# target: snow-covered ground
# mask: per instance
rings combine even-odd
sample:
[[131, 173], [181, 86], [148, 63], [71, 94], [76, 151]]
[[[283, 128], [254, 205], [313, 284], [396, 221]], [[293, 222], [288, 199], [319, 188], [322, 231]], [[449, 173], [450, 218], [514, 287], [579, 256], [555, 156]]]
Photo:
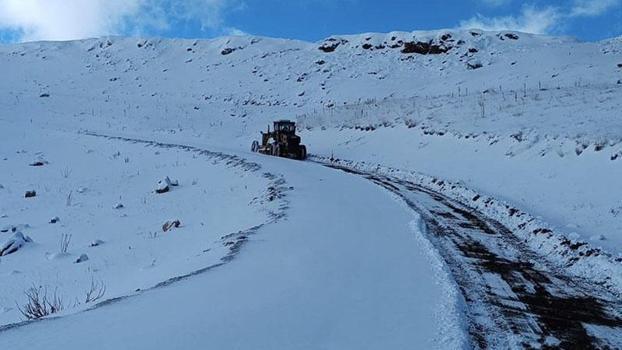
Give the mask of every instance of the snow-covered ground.
[[[283, 174], [286, 182], [277, 196], [287, 195], [286, 216], [259, 228], [249, 238], [244, 251], [227, 264], [185, 280], [148, 290], [137, 296], [104, 303], [87, 312], [47, 322], [0, 330], [3, 344], [12, 348], [47, 347], [118, 349], [127, 346], [137, 349], [176, 347], [192, 348], [210, 346], [221, 348], [268, 349], [278, 348], [329, 349], [355, 348], [374, 349], [381, 347], [406, 348], [413, 344], [423, 344], [428, 348], [460, 348], [466, 346], [461, 297], [439, 257], [424, 238], [419, 217], [400, 205], [371, 183], [312, 164], [246, 154], [251, 162], [262, 164], [261, 172]], [[222, 216], [216, 220], [243, 227], [258, 216], [242, 217], [254, 212], [246, 200], [236, 202], [236, 181], [249, 181], [249, 191], [240, 191], [240, 196], [253, 196], [252, 182], [258, 182], [249, 175], [227, 179], [210, 173], [216, 171], [209, 160], [183, 152], [172, 152], [172, 159], [179, 157], [181, 163], [203, 163], [204, 178], [222, 179], [205, 186], [227, 197], [237, 212], [214, 208], [214, 203], [196, 209], [203, 213], [194, 219], [212, 218], [209, 209]], [[218, 262], [193, 257], [221, 236], [196, 240], [191, 246], [169, 247], [182, 239], [184, 235], [209, 235], [209, 231], [189, 225], [161, 238], [163, 247], [182, 254], [183, 264], [176, 266], [174, 257], [148, 267], [148, 272], [166, 266], [176, 274], [175, 267], [190, 269], [193, 263], [214, 264]], [[101, 143], [113, 149], [120, 149], [129, 154], [137, 148], [156, 160], [144, 164], [157, 164], [165, 154], [154, 155], [154, 149], [118, 139], [94, 142], [81, 136], [76, 139], [91, 144]], [[110, 258], [126, 264], [117, 281], [103, 266], [102, 271], [116, 283], [123, 276], [144, 278], [141, 266], [125, 256], [125, 246], [117, 246]], [[133, 245], [137, 255], [169, 256], [156, 254], [151, 240], [142, 238], [125, 241]], [[47, 264], [42, 251], [32, 249], [26, 253], [7, 257], [37, 269], [36, 265], [23, 259], [31, 255]], [[174, 203], [189, 223], [194, 218], [184, 211], [193, 209], [194, 202], [180, 198]], [[137, 235], [138, 228], [128, 227], [127, 235]], [[178, 174], [196, 174], [190, 169], [179, 169]], [[152, 277], [166, 278], [166, 271], [160, 271]], [[78, 333], [83, 336], [67, 336], [67, 332]], [[180, 186], [188, 180], [180, 176]], [[91, 260], [84, 266], [94, 266]], [[60, 271], [57, 275], [71, 276]]]
[[[101, 300], [126, 295], [152, 286], [169, 278], [188, 273], [214, 263], [228, 253], [228, 248], [222, 244], [222, 236], [266, 222], [274, 205], [263, 199], [270, 180], [241, 165], [228, 167], [223, 160], [193, 152], [133, 144], [15, 124], [1, 123], [5, 135], [0, 142], [2, 169], [0, 173], [0, 214], [0, 242], [4, 243], [18, 231], [32, 239], [17, 252], [0, 257], [0, 323], [17, 322], [23, 318], [18, 309], [26, 303], [24, 292], [31, 287], [47, 289], [50, 295], [56, 292], [69, 312], [88, 307], [87, 296], [93, 281], [97, 286], [95, 295], [103, 293]], [[164, 181], [166, 177], [178, 182], [178, 186], [169, 186], [169, 192], [157, 194], [158, 181]], [[163, 224], [179, 220], [182, 226], [164, 231]], [[25, 191], [36, 191], [36, 197], [25, 198]], [[89, 261], [77, 262], [84, 253]], [[67, 242], [67, 248], [61, 247], [64, 238]], [[31, 166], [39, 161], [41, 166]]]
[[[449, 31], [373, 34], [329, 38], [320, 44], [258, 37], [228, 37], [211, 40], [180, 40], [108, 38], [73, 42], [24, 44], [0, 47], [2, 77], [0, 101], [4, 111], [1, 119], [27, 119], [38, 125], [73, 129], [92, 128], [114, 132], [138, 132], [175, 133], [235, 149], [247, 149], [251, 138], [275, 118], [296, 118], [305, 126], [311, 128], [309, 152], [379, 162], [465, 182], [469, 186], [504, 199], [552, 223], [571, 238], [584, 239], [618, 254], [621, 250], [622, 203], [610, 189], [618, 177], [622, 155], [622, 126], [618, 117], [622, 95], [622, 43], [619, 38], [595, 43], [509, 32]], [[343, 127], [374, 128], [375, 132], [336, 131]], [[396, 127], [381, 130], [383, 125]]]
[[[379, 189], [310, 165], [257, 157], [247, 152], [251, 142], [274, 119], [297, 119], [310, 153], [411, 175], [458, 201], [491, 197], [496, 201], [466, 203], [506, 224], [528, 241], [534, 227], [551, 229], [529, 241], [530, 248], [553, 259], [575, 257], [559, 247], [578, 247], [577, 256], [601, 247], [605, 262], [574, 264], [573, 274], [611, 277], [605, 283], [619, 288], [622, 252], [622, 204], [618, 182], [622, 174], [622, 42], [619, 38], [595, 43], [510, 32], [446, 31], [335, 36], [318, 43], [245, 36], [203, 40], [105, 38], [71, 42], [43, 42], [0, 46], [0, 191], [0, 235], [0, 245], [12, 238], [12, 226], [31, 239], [16, 253], [0, 258], [0, 324], [17, 321], [26, 288], [42, 285], [64, 296], [67, 314], [90, 306], [83, 299], [93, 280], [106, 286], [105, 299], [137, 293], [141, 296], [58, 321], [40, 323], [0, 334], [15, 345], [28, 329], [73, 329], [87, 320], [107, 320], [106, 327], [92, 331], [110, 340], [110, 349], [118, 345], [110, 334], [123, 334], [111, 315], [122, 313], [136, 322], [163, 319], [155, 331], [182, 327], [186, 318], [209, 325], [221, 341], [232, 341], [232, 328], [253, 332], [244, 340], [268, 348], [303, 343], [309, 348], [367, 344], [433, 344], [454, 349], [464, 343], [459, 299], [444, 266], [411, 220], [413, 214], [382, 195]], [[165, 288], [138, 293], [168, 279], [221, 263], [236, 243], [221, 237], [267, 223], [258, 229], [247, 252], [220, 269]], [[279, 175], [292, 187], [287, 204], [266, 201]], [[179, 292], [184, 303], [169, 305], [170, 320], [147, 307], [171, 298]], [[256, 338], [287, 325], [301, 333], [284, 334], [272, 343]], [[97, 137], [92, 134], [192, 145], [196, 148]], [[161, 195], [154, 192], [167, 176], [180, 183]], [[190, 309], [198, 289], [204, 291], [203, 308]], [[196, 329], [185, 329], [189, 345], [199, 345]], [[165, 221], [180, 219], [180, 227], [162, 233]], [[62, 237], [72, 237], [66, 254], [59, 254]], [[75, 345], [91, 345], [96, 336], [74, 339]], [[160, 336], [135, 345], [165, 344]], [[27, 190], [36, 190], [35, 198], [23, 198]], [[45, 339], [35, 337], [29, 340], [40, 346]], [[90, 260], [73, 264], [84, 253]], [[267, 321], [264, 310], [276, 310]], [[89, 247], [97, 239], [104, 244]]]

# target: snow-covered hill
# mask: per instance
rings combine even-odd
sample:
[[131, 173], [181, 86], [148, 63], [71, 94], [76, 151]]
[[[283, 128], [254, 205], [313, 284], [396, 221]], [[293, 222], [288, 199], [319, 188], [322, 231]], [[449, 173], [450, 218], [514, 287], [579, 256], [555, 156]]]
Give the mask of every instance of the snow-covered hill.
[[[262, 116], [268, 121], [274, 114], [315, 116], [309, 125], [348, 120], [360, 124], [390, 121], [397, 117], [422, 124], [432, 118], [439, 127], [449, 123], [464, 134], [488, 132], [495, 133], [514, 131], [519, 128], [536, 128], [550, 136], [585, 134], [588, 140], [606, 136], [619, 137], [610, 126], [619, 126], [611, 112], [616, 106], [617, 81], [622, 78], [619, 40], [600, 43], [583, 43], [572, 40], [529, 35], [520, 33], [464, 32], [442, 32], [373, 34], [330, 38], [321, 44], [253, 37], [228, 37], [205, 41], [107, 38], [74, 42], [34, 43], [1, 47], [3, 104], [15, 116], [48, 114], [70, 116], [77, 120], [99, 121], [106, 127], [126, 127], [148, 124], [153, 128], [176, 128], [182, 119], [194, 122], [186, 126], [205, 132], [210, 123], [229, 121], [239, 123]], [[579, 125], [564, 128], [560, 120]], [[35, 105], [31, 98], [41, 98]], [[585, 112], [579, 117], [572, 112]], [[560, 110], [553, 116], [551, 109]]]
[[[622, 42], [619, 38], [593, 43], [518, 32], [444, 31], [336, 36], [317, 43], [247, 36], [224, 37], [212, 40], [174, 40], [113, 37], [70, 42], [42, 42], [0, 46], [0, 151], [0, 227], [9, 229], [0, 235], [0, 245], [10, 238], [13, 225], [31, 235], [34, 241], [22, 257], [31, 261], [2, 258], [0, 282], [12, 280], [12, 287], [2, 287], [0, 321], [8, 324], [20, 316], [13, 302], [34, 280], [70, 290], [68, 298], [79, 298], [89, 286], [94, 272], [105, 271], [109, 296], [122, 295], [223, 259], [232, 243], [221, 235], [242, 230], [269, 220], [279, 205], [258, 201], [272, 182], [253, 169], [240, 173], [218, 154], [207, 154], [211, 163], [179, 161], [179, 152], [192, 152], [193, 157], [206, 156], [199, 150], [155, 149], [95, 139], [90, 134], [124, 136], [199, 145], [237, 154], [247, 152], [251, 142], [273, 119], [296, 118], [310, 153], [340, 159], [364, 167], [418, 174], [418, 179], [437, 185], [443, 192], [498, 219], [522, 234], [535, 247], [573, 260], [575, 256], [563, 250], [573, 246], [577, 256], [603, 247], [609, 269], [622, 261], [622, 118]], [[180, 217], [189, 234], [181, 245], [166, 235], [153, 235], [165, 221]], [[167, 176], [179, 178], [181, 185], [163, 198], [154, 193], [156, 182]], [[56, 251], [63, 234], [78, 229], [87, 233], [74, 236], [67, 256]], [[100, 270], [85, 272], [70, 261], [86, 252]], [[25, 190], [37, 191], [38, 202], [23, 202]], [[211, 194], [207, 203], [193, 196], [198, 190]], [[198, 173], [213, 180], [206, 183], [187, 173]], [[101, 247], [87, 247], [105, 234]], [[196, 232], [204, 221], [207, 238]], [[620, 276], [619, 270], [607, 270], [601, 274]], [[72, 220], [71, 229], [63, 227], [68, 217]], [[27, 165], [42, 160], [41, 168]], [[548, 230], [534, 232], [535, 224]], [[47, 223], [58, 215], [58, 224]], [[121, 201], [125, 208], [113, 209]], [[589, 268], [576, 273], [590, 274]]]
[[202, 40], [108, 38], [71, 42], [42, 42], [0, 47], [0, 100], [3, 121], [31, 120], [38, 124], [76, 130], [139, 131], [172, 132], [237, 149], [246, 149], [252, 138], [274, 118], [296, 118], [309, 130], [310, 152], [381, 163], [464, 182], [468, 186], [504, 199], [544, 219], [571, 236], [597, 239], [595, 243], [619, 253], [622, 225], [622, 203], [613, 189], [622, 167], [622, 126], [619, 116], [622, 88], [622, 43], [619, 38], [595, 43], [511, 32], [447, 31], [334, 36], [318, 43], [245, 36]]

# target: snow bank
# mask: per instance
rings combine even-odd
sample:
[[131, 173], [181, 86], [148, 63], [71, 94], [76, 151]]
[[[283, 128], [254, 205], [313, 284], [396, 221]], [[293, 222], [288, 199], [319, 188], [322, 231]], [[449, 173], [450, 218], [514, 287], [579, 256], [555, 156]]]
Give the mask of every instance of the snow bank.
[[452, 182], [425, 175], [421, 173], [362, 162], [324, 158], [313, 156], [320, 161], [327, 162], [406, 179], [424, 187], [434, 190], [486, 214], [505, 225], [516, 235], [536, 252], [560, 268], [565, 269], [578, 277], [593, 281], [598, 284], [605, 286], [617, 294], [622, 294], [622, 257], [616, 257], [601, 249], [593, 247], [585, 241], [568, 239], [563, 233], [557, 232], [546, 222], [516, 208], [501, 200], [478, 192], [466, 187], [460, 183]]

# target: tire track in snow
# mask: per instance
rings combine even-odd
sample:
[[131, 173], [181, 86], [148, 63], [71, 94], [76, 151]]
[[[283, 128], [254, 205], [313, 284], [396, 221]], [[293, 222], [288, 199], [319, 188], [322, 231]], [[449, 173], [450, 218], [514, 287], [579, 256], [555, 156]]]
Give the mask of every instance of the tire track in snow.
[[564, 348], [569, 349], [622, 348], [622, 302], [604, 288], [569, 275], [547, 263], [546, 259], [532, 250], [503, 225], [479, 212], [432, 190], [399, 178], [361, 171], [330, 163], [320, 163], [326, 166], [364, 177], [398, 196], [412, 209], [419, 213], [425, 221], [429, 238], [447, 264], [465, 299], [469, 331], [474, 347], [485, 348]]

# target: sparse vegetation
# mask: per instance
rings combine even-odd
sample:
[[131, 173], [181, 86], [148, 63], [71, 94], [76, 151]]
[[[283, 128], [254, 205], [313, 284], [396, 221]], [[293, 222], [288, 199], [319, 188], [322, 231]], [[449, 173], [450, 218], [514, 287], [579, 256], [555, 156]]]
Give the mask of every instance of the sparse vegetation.
[[61, 176], [66, 179], [68, 179], [70, 176], [72, 172], [70, 168], [68, 167], [64, 167], [61, 171]]
[[60, 253], [63, 254], [67, 254], [68, 248], [70, 244], [72, 236], [71, 234], [63, 234], [61, 235], [60, 246]]
[[43, 317], [57, 313], [63, 310], [64, 306], [62, 298], [58, 294], [56, 288], [53, 293], [49, 294], [48, 293], [47, 287], [38, 286], [32, 286], [23, 293], [26, 295], [27, 300], [26, 304], [22, 306], [17, 305], [19, 312], [27, 319], [31, 320], [43, 318]]
[[86, 292], [85, 301], [86, 304], [90, 303], [95, 302], [103, 298], [106, 292], [106, 285], [101, 281], [97, 281], [93, 279], [92, 278], [89, 290]]
[[171, 221], [166, 221], [162, 226], [162, 228], [163, 232], [167, 232], [173, 229], [174, 228], [178, 228], [182, 225], [181, 224], [180, 220], [169, 220]]

